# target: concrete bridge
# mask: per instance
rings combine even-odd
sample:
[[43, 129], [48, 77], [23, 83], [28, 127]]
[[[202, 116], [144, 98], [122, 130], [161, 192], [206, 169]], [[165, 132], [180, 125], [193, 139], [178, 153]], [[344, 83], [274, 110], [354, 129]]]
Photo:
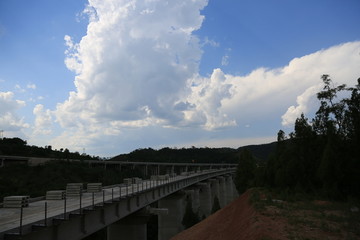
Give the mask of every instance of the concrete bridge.
[[[179, 175], [173, 173], [162, 175], [154, 175], [148, 180], [140, 181], [130, 184], [121, 184], [105, 187], [99, 192], [83, 192], [77, 197], [67, 197], [57, 200], [36, 199], [25, 207], [17, 208], [0, 208], [0, 240], [16, 239], [33, 240], [74, 240], [83, 238], [107, 227], [107, 240], [124, 239], [146, 239], [146, 225], [150, 214], [158, 214], [158, 240], [169, 239], [183, 229], [181, 222], [184, 215], [186, 200], [191, 197], [194, 211], [198, 211], [200, 216], [209, 216], [211, 211], [214, 197], [217, 196], [222, 208], [237, 196], [232, 177], [235, 171], [234, 165], [226, 168], [212, 168], [208, 166], [206, 170], [201, 170], [199, 165], [196, 171], [183, 172]], [[157, 208], [149, 208], [152, 203], [157, 203]], [[168, 164], [169, 169], [174, 164]], [[159, 163], [153, 166], [160, 166]]]

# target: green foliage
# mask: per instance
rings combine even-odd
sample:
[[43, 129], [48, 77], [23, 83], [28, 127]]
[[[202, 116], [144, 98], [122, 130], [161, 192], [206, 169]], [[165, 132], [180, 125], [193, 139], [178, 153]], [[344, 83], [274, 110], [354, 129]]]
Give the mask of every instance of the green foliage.
[[199, 163], [235, 163], [237, 150], [229, 148], [192, 148], [172, 149], [167, 147], [159, 150], [155, 150], [151, 148], [138, 149], [128, 154], [120, 155], [110, 160], [129, 161], [152, 162], [176, 162]]
[[235, 185], [237, 190], [239, 194], [241, 194], [254, 185], [255, 173], [256, 165], [255, 160], [250, 152], [246, 149], [245, 149], [240, 153], [239, 158], [239, 163], [237, 167], [235, 178]]
[[19, 138], [4, 138], [0, 140], [0, 155], [22, 156], [33, 157], [43, 157], [47, 158], [66, 159], [98, 160], [99, 157], [92, 156], [85, 154], [81, 154], [78, 152], [71, 152], [67, 149], [53, 150], [51, 146], [40, 147], [36, 146], [31, 146], [27, 145], [27, 142]]
[[265, 162], [270, 154], [276, 148], [276, 143], [269, 143], [271, 144], [252, 145], [236, 149], [228, 148], [194, 148], [196, 147], [188, 148], [174, 149], [166, 147], [159, 150], [155, 150], [151, 148], [138, 149], [128, 154], [122, 154], [115, 157], [110, 160], [117, 161], [123, 161], [146, 162], [175, 162], [198, 163], [238, 163], [238, 154], [246, 147], [255, 157], [263, 162]]
[[[333, 86], [332, 81], [328, 75], [323, 75], [322, 78], [324, 85], [323, 90], [318, 93], [317, 96], [320, 102], [320, 106], [313, 120], [309, 121], [303, 114], [295, 121], [294, 132], [290, 133], [287, 139], [282, 129], [278, 133], [278, 142], [276, 152], [268, 161], [265, 170], [261, 173], [263, 182], [257, 180], [257, 185], [279, 188], [294, 193], [302, 192], [316, 194], [320, 192], [322, 196], [334, 199], [345, 199], [347, 196], [360, 197], [360, 140], [360, 78], [355, 88], [347, 88], [346, 85]], [[341, 92], [341, 96], [351, 96], [347, 98], [337, 99]]]
[[184, 216], [182, 220], [182, 223], [185, 228], [185, 229], [189, 228], [199, 222], [200, 222], [200, 219], [197, 213], [194, 212], [192, 206], [192, 202], [191, 198], [188, 198], [187, 201]]
[[218, 197], [215, 195], [213, 203], [211, 212], [212, 214], [219, 210], [220, 209], [221, 209], [220, 203]]

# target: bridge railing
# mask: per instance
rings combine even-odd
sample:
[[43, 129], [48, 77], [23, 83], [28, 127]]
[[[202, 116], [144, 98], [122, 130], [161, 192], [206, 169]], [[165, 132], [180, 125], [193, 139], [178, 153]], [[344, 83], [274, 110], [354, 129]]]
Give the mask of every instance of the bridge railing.
[[[142, 193], [155, 190], [169, 184], [177, 184], [182, 189], [202, 181], [219, 176], [227, 174], [231, 174], [235, 172], [235, 168], [226, 168], [228, 169], [211, 170], [195, 173], [189, 176], [172, 176], [167, 179], [154, 181], [146, 180], [140, 183], [128, 185], [120, 184], [102, 187], [102, 196], [95, 198], [93, 193], [86, 196], [80, 196], [77, 200], [71, 199], [78, 202], [75, 205], [69, 206], [70, 199], [66, 198], [57, 201], [63, 201], [63, 209], [54, 211], [45, 199], [42, 214], [36, 218], [32, 217], [33, 221], [29, 222], [24, 221], [27, 217], [22, 208], [21, 207], [18, 219], [18, 225], [9, 229], [3, 229], [0, 224], [0, 240], [6, 235], [22, 235], [31, 232], [35, 226], [40, 227], [46, 227], [53, 224], [57, 224], [62, 221], [66, 220], [72, 215], [84, 214], [84, 210], [90, 210], [99, 207], [131, 197], [135, 196]], [[170, 191], [167, 195], [173, 194]], [[1, 214], [0, 215], [0, 221], [1, 219]], [[178, 189], [173, 191], [178, 191]]]

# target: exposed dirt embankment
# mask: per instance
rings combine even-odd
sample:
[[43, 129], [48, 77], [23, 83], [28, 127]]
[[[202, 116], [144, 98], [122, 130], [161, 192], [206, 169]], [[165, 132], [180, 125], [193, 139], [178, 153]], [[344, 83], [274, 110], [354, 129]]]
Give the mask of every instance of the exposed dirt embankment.
[[265, 190], [257, 190], [252, 189], [243, 194], [237, 199], [225, 207], [201, 222], [175, 236], [171, 240], [263, 240], [304, 239], [316, 239], [320, 240], [325, 239], [333, 240], [348, 239], [360, 239], [360, 219], [359, 202], [338, 202], [316, 201], [292, 201], [290, 202], [281, 200]]
[[184, 231], [175, 236], [171, 240], [229, 240], [243, 240], [260, 239], [266, 237], [277, 239], [287, 239], [284, 228], [284, 223], [272, 221], [269, 217], [264, 216], [260, 214], [250, 205], [249, 200], [250, 192], [248, 191], [228, 205], [203, 221]]

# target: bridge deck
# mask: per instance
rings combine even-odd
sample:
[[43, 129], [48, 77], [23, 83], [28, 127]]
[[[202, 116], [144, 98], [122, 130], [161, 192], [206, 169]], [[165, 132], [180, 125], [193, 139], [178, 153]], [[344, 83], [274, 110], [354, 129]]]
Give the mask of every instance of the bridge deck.
[[[30, 203], [28, 207], [23, 208], [22, 226], [29, 224], [45, 224], [45, 203], [47, 204], [46, 219], [57, 218], [64, 218], [64, 213], [65, 205], [66, 204], [66, 218], [69, 214], [80, 213], [80, 197], [77, 198], [67, 198], [65, 203], [65, 200], [43, 200]], [[83, 193], [81, 199], [81, 209], [93, 208], [95, 206], [114, 199], [130, 195], [171, 182], [177, 181], [188, 178], [187, 176], [177, 176], [168, 180], [154, 180], [156, 181], [145, 180], [141, 183], [128, 186], [123, 186], [119, 185], [108, 187], [104, 187], [103, 192], [94, 193], [94, 199], [93, 197], [93, 193]], [[21, 209], [19, 208], [0, 208], [0, 233], [9, 232], [7, 231], [12, 230], [19, 232]]]
[[[194, 184], [208, 179], [226, 174], [234, 173], [235, 168], [223, 169], [211, 170], [192, 174], [188, 176], [178, 176], [170, 178], [166, 180], [145, 180], [140, 183], [127, 186], [123, 184], [104, 187], [102, 192], [94, 193], [90, 193], [84, 192], [81, 197], [69, 198], [65, 200], [43, 200], [30, 202], [28, 207], [22, 208], [22, 219], [21, 216], [21, 208], [0, 208], [0, 240], [4, 239], [5, 235], [10, 234], [20, 235], [29, 234], [36, 227], [43, 227], [47, 224], [51, 226], [64, 223], [65, 225], [73, 220], [72, 216], [80, 215], [87, 216], [87, 209], [93, 212], [101, 211], [108, 206], [114, 206], [121, 202], [125, 204], [120, 206], [126, 207], [126, 201], [129, 205], [132, 200], [136, 201], [132, 207], [123, 212], [123, 216], [111, 214], [108, 224], [112, 221], [116, 221], [146, 206], [153, 201], [156, 201], [170, 194]], [[87, 234], [86, 231], [78, 234], [82, 236]], [[148, 197], [153, 199], [149, 202]], [[45, 212], [45, 205], [48, 207]], [[118, 212], [114, 207], [113, 211]], [[48, 236], [44, 238], [42, 239], [48, 239]], [[77, 239], [75, 236], [71, 239]]]

